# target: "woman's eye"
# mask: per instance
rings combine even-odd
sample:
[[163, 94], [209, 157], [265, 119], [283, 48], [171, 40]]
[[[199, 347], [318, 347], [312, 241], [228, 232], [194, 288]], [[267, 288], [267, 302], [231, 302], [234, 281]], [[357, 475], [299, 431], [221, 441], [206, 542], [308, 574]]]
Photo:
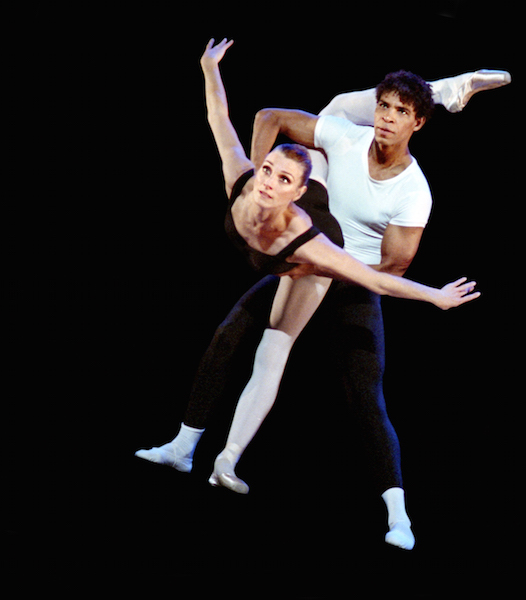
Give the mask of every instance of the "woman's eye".
[[285, 176], [282, 176], [281, 180], [283, 180], [281, 181], [287, 184], [291, 183], [290, 182], [289, 178]]

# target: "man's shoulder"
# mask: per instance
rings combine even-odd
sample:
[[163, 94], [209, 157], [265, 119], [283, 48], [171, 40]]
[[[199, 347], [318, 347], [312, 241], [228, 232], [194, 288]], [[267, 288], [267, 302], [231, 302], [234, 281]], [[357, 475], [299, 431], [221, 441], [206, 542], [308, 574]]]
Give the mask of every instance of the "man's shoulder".
[[364, 137], [370, 137], [374, 131], [372, 127], [357, 125], [346, 119], [330, 115], [324, 115], [319, 117], [316, 126], [316, 139], [327, 144], [335, 144], [339, 141], [345, 139], [360, 139]]
[[411, 182], [415, 186], [423, 190], [427, 190], [431, 196], [430, 187], [428, 181], [418, 162], [414, 156], [412, 156], [412, 162], [407, 171], [407, 180]]

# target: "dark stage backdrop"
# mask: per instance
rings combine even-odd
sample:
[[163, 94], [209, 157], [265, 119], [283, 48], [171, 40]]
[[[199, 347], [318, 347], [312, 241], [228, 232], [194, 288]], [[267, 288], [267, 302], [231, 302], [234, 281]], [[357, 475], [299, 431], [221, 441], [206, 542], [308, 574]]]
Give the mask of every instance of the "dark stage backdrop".
[[[515, 157], [522, 147], [515, 133], [523, 125], [517, 88], [521, 80], [511, 11], [461, 2], [432, 4], [418, 15], [412, 3], [353, 13], [282, 10], [274, 5], [248, 11], [177, 5], [70, 10], [63, 14], [28, 8], [18, 24], [22, 32], [13, 54], [24, 84], [15, 89], [24, 156], [21, 202], [8, 237], [15, 290], [23, 280], [28, 294], [11, 293], [12, 361], [17, 373], [9, 437], [11, 445], [25, 448], [7, 471], [14, 481], [22, 470], [24, 486], [11, 486], [12, 509], [6, 527], [19, 559], [26, 559], [27, 544], [59, 529], [76, 548], [98, 542], [88, 561], [73, 559], [81, 574], [88, 563], [91, 580], [114, 573], [111, 585], [163, 590], [167, 579], [173, 591], [228, 589], [239, 577], [246, 597], [274, 597], [278, 585], [291, 598], [334, 598], [344, 585], [350, 594], [367, 587], [371, 596], [400, 585], [408, 598], [475, 597], [469, 593], [506, 586], [515, 566], [505, 549], [517, 524], [512, 505], [517, 477], [513, 439], [516, 432], [522, 319], [515, 304], [521, 285], [516, 261], [520, 231], [520, 173]], [[464, 275], [477, 280], [483, 295], [476, 303], [444, 313], [431, 306], [387, 298], [383, 300], [387, 346], [385, 389], [389, 413], [400, 438], [408, 506], [418, 543], [413, 553], [406, 553], [384, 546], [385, 512], [380, 500], [371, 494], [359, 447], [334, 385], [317, 372], [316, 348], [298, 347], [293, 353], [276, 407], [238, 467], [252, 489], [243, 499], [206, 485], [215, 455], [222, 447], [236, 399], [220, 408], [196, 453], [194, 474], [187, 476], [134, 459], [135, 449], [164, 443], [177, 433], [197, 364], [220, 320], [256, 278], [228, 243], [222, 229], [225, 201], [218, 156], [206, 121], [199, 58], [209, 38], [236, 40], [221, 65], [233, 122], [248, 150], [253, 117], [260, 108], [275, 106], [318, 112], [339, 92], [372, 87], [388, 72], [404, 68], [431, 80], [480, 68], [508, 69], [515, 80], [510, 87], [477, 95], [462, 114], [451, 115], [439, 106], [433, 119], [415, 136], [411, 147], [430, 183], [434, 199], [433, 213], [408, 277], [437, 286]], [[320, 405], [330, 403], [335, 422], [322, 420]], [[41, 469], [44, 448], [52, 448], [46, 469]], [[23, 219], [29, 219], [36, 232], [28, 235]], [[38, 476], [23, 471], [36, 461]], [[44, 499], [35, 499], [35, 476]]]

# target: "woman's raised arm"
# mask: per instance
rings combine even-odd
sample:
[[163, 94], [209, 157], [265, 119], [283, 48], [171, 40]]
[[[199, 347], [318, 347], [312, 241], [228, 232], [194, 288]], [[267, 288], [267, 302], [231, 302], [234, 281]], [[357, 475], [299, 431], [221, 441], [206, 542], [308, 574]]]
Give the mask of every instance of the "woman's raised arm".
[[214, 47], [215, 40], [211, 38], [200, 61], [205, 79], [205, 92], [207, 111], [207, 117], [221, 158], [227, 195], [230, 196], [234, 184], [242, 174], [253, 168], [253, 164], [248, 158], [229, 117], [228, 104], [225, 90], [219, 69], [219, 64], [228, 48], [233, 44], [233, 40], [227, 42], [226, 38]]

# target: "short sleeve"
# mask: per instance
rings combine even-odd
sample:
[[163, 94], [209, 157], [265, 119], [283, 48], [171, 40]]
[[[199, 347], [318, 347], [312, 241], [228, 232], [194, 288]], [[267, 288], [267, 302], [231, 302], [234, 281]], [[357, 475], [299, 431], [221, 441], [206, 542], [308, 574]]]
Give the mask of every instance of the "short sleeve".
[[325, 116], [320, 116], [316, 124], [315, 133], [315, 144], [316, 148], [321, 148], [326, 151], [338, 144], [339, 141], [350, 133], [355, 129], [357, 134], [361, 132], [363, 128], [355, 125], [349, 121], [336, 117], [327, 115]]
[[424, 190], [419, 191], [409, 194], [402, 199], [398, 204], [395, 215], [390, 219], [389, 223], [394, 225], [406, 227], [426, 227], [430, 216], [432, 205], [431, 192]]

